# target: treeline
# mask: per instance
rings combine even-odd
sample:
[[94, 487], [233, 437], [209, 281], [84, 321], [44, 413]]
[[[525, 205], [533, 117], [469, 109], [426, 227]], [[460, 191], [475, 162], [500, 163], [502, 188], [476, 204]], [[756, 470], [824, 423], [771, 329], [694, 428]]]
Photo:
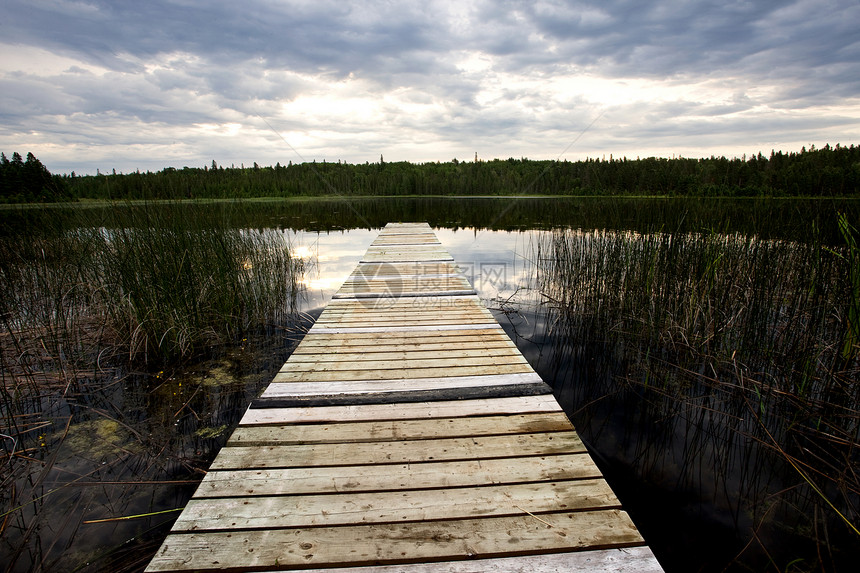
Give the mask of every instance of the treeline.
[[10, 161], [4, 153], [0, 153], [0, 203], [56, 202], [72, 200], [73, 198], [65, 177], [51, 174], [48, 170], [32, 153], [28, 153], [25, 161], [18, 152], [14, 152]]
[[237, 167], [218, 166], [215, 162], [202, 168], [169, 168], [156, 172], [82, 176], [62, 176], [62, 182], [72, 197], [98, 199], [160, 199], [290, 197], [330, 195], [347, 196], [514, 195], [673, 196], [854, 196], [860, 192], [860, 146], [845, 147], [838, 145], [789, 153], [773, 152], [767, 157], [760, 154], [739, 158], [712, 157], [703, 159], [676, 158], [594, 159], [574, 162], [519, 159], [434, 163], [384, 162], [357, 164], [318, 162], [269, 166]]

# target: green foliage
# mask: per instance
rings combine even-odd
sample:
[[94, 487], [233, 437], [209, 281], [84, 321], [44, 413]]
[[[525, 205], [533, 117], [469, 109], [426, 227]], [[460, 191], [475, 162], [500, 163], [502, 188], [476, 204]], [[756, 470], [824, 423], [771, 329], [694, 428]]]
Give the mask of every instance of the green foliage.
[[212, 168], [169, 168], [156, 172], [103, 175], [64, 178], [75, 197], [99, 199], [169, 199], [334, 196], [371, 196], [444, 195], [467, 196], [530, 195], [708, 196], [712, 197], [767, 196], [854, 196], [860, 192], [860, 147], [829, 146], [819, 149], [813, 148], [796, 153], [773, 152], [769, 158], [760, 154], [742, 158], [713, 157], [702, 159], [677, 158], [613, 159], [591, 159], [576, 162], [515, 159], [485, 161], [433, 163], [386, 162], [358, 164], [319, 162], [247, 168], [218, 167], [213, 160]]
[[302, 263], [291, 258], [286, 235], [275, 229], [253, 231], [224, 226], [223, 212], [190, 205], [153, 207], [145, 204], [99, 212], [76, 210], [76, 221], [57, 221], [56, 227], [47, 222], [27, 235], [13, 232], [0, 234], [0, 310], [7, 334], [35, 355], [43, 355], [49, 361], [61, 356], [86, 362], [91, 357], [125, 356], [133, 361], [171, 361], [191, 356], [211, 346], [234, 341], [253, 328], [284, 319], [295, 311], [296, 277]]
[[22, 159], [21, 155], [15, 152], [10, 161], [4, 153], [0, 153], [0, 203], [58, 202], [72, 200], [65, 178], [58, 176], [53, 176], [41, 162], [31, 153], [27, 154], [26, 161]]
[[[792, 508], [811, 499], [854, 535], [860, 506], [860, 481], [855, 470], [858, 460], [860, 401], [856, 383], [860, 365], [857, 349], [858, 256], [854, 228], [845, 214], [837, 218], [845, 243], [831, 247], [822, 243], [819, 232], [801, 242], [734, 233], [705, 232], [556, 231], [541, 238], [533, 258], [538, 261], [537, 283], [553, 315], [546, 319], [569, 344], [590, 349], [587, 360], [612, 355], [613, 401], [621, 401], [625, 390], [633, 401], [647, 403], [645, 419], [675, 424], [679, 436], [689, 420], [698, 420], [685, 446], [699, 464], [712, 466], [742, 479], [740, 489], [763, 522], [769, 513], [755, 502], [760, 487], [771, 501], [784, 497]], [[649, 468], [647, 457], [637, 448], [638, 467]], [[593, 395], [577, 396], [585, 404], [600, 401]], [[703, 462], [697, 458], [713, 451], [713, 460]]]

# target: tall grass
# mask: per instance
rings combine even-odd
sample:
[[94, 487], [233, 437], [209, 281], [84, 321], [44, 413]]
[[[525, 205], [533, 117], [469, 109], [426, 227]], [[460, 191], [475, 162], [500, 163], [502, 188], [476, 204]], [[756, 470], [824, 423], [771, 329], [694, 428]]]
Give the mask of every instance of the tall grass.
[[194, 205], [157, 206], [135, 205], [108, 211], [103, 219], [92, 220], [81, 210], [80, 221], [57, 230], [38, 230], [35, 237], [21, 234], [0, 236], [0, 309], [9, 342], [20, 345], [22, 354], [15, 358], [21, 368], [34, 357], [51, 360], [61, 369], [71, 359], [123, 355], [133, 361], [172, 361], [192, 355], [203, 348], [237, 339], [251, 327], [284, 318], [295, 310], [296, 277], [301, 271], [301, 261], [290, 257], [288, 240], [274, 228], [257, 231], [225, 227], [223, 212]]
[[[619, 402], [631, 398], [639, 413], [638, 445], [630, 446], [641, 479], [657, 479], [657, 466], [670, 467], [675, 485], [709, 490], [729, 499], [739, 524], [750, 513], [758, 526], [773, 518], [774, 499], [781, 499], [808, 518], [809, 536], [820, 538], [819, 556], [806, 559], [827, 568], [830, 547], [812, 514], [831, 516], [825, 521], [860, 544], [860, 403], [857, 322], [859, 298], [860, 254], [855, 244], [856, 231], [843, 216], [841, 224], [845, 245], [825, 248], [814, 231], [808, 242], [769, 240], [739, 234], [560, 230], [536, 242], [537, 284], [547, 303], [556, 334], [570, 348], [589, 350], [591, 357], [572, 353], [577, 361], [609, 360], [614, 364], [607, 369], [614, 381], [599, 391]], [[556, 388], [559, 393], [575, 393], [583, 412], [592, 405], [596, 395], [580, 388]], [[786, 564], [769, 564], [782, 571]]]
[[[202, 424], [212, 416], [188, 411], [200, 400], [215, 413], [224, 399], [245, 400], [244, 390], [203, 392], [200, 387], [184, 395], [180, 384], [157, 372], [194, 357], [212, 354], [212, 347], [227, 347], [256, 332], [283, 333], [297, 321], [297, 282], [303, 264], [290, 256], [290, 245], [284, 234], [276, 229], [250, 230], [227, 226], [225, 209], [196, 205], [135, 205], [106, 210], [74, 210], [74, 217], [36, 228], [10, 224], [7, 212], [0, 237], [0, 455], [0, 547], [4, 570], [17, 570], [57, 558], [56, 539], [45, 546], [55, 525], [44, 521], [45, 505], [67, 498], [86, 499], [78, 490], [62, 488], [80, 479], [97, 479], [100, 472], [116, 472], [132, 480], [170, 477], [173, 471], [159, 471], [185, 442], [157, 425], [193, 434], [180, 423], [186, 413]], [[94, 463], [91, 472], [72, 480], [65, 471], [72, 446], [65, 443], [69, 434], [80, 436], [79, 424], [96, 420], [107, 423], [99, 426], [128, 436], [105, 466]], [[96, 497], [89, 495], [90, 502], [65, 514], [69, 524], [56, 532], [66, 542], [67, 529], [81, 528], [81, 515]], [[127, 418], [153, 415], [150, 431], [138, 432]], [[129, 374], [135, 370], [149, 371], [153, 376]], [[69, 483], [56, 484], [58, 474]]]

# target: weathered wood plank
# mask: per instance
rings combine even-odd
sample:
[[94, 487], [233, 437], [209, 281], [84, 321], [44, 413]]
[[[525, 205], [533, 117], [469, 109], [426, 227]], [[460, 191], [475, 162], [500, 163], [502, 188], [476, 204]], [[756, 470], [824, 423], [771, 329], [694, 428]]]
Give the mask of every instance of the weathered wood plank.
[[319, 355], [317, 359], [295, 360], [288, 360], [282, 368], [280, 372], [331, 372], [345, 370], [349, 371], [362, 370], [384, 370], [436, 368], [451, 368], [471, 366], [486, 366], [490, 367], [513, 364], [528, 364], [523, 356], [511, 353], [506, 353], [493, 356], [484, 356], [476, 355], [460, 357], [448, 357], [443, 354], [435, 358], [414, 358], [408, 355], [402, 358], [386, 359], [379, 357], [372, 357], [366, 360], [356, 359], [346, 361], [334, 360], [328, 360], [326, 355]]
[[441, 245], [433, 233], [428, 235], [409, 235], [387, 236], [380, 236], [370, 244], [373, 246], [389, 246], [412, 245]]
[[489, 313], [487, 309], [476, 300], [465, 304], [458, 301], [454, 304], [446, 304], [439, 301], [441, 297], [419, 296], [407, 297], [393, 297], [385, 307], [372, 302], [354, 299], [334, 299], [324, 312], [330, 315], [348, 315], [353, 313], [368, 314], [377, 314], [381, 312], [407, 314], [411, 313], [422, 314], [445, 312], [456, 316], [472, 312]]
[[226, 446], [289, 445], [316, 443], [344, 443], [462, 437], [507, 434], [570, 431], [574, 428], [563, 412], [513, 415], [422, 420], [399, 420], [268, 426], [239, 426], [230, 437]]
[[420, 564], [402, 564], [398, 565], [316, 569], [302, 569], [307, 573], [555, 573], [581, 571], [587, 571], [603, 573], [664, 573], [649, 547], [628, 547], [621, 549], [611, 549], [496, 558], [492, 559], [471, 559], [467, 561], [451, 561]]
[[334, 294], [332, 300], [338, 301], [343, 300], [368, 298], [385, 296], [394, 299], [408, 299], [412, 300], [420, 298], [438, 297], [450, 295], [474, 295], [478, 293], [469, 284], [445, 283], [406, 283], [386, 284], [379, 282], [368, 285], [345, 284]]
[[348, 337], [334, 340], [307, 340], [308, 344], [303, 344], [294, 350], [292, 357], [314, 356], [322, 352], [336, 355], [340, 353], [380, 354], [406, 352], [425, 352], [449, 350], [454, 346], [460, 351], [484, 351], [491, 352], [496, 351], [515, 350], [516, 348], [509, 340], [501, 339], [488, 339], [463, 337], [445, 342], [413, 342], [409, 344], [386, 343], [384, 338], [377, 338], [370, 342], [366, 339]]
[[567, 431], [532, 434], [522, 434], [417, 440], [390, 441], [381, 449], [377, 443], [345, 443], [290, 445], [276, 445], [253, 447], [237, 446], [222, 449], [210, 467], [215, 470], [232, 469], [353, 465], [416, 463], [425, 461], [470, 460], [489, 458], [537, 456], [587, 451], [576, 433]]
[[[391, 380], [375, 379], [364, 381], [340, 381], [271, 383], [261, 395], [261, 399], [289, 396], [328, 396], [336, 394], [351, 393], [413, 392], [443, 390], [455, 390], [461, 392], [460, 396], [465, 396], [464, 389], [473, 388], [481, 390], [501, 386], [517, 386], [516, 391], [522, 391], [521, 385], [529, 383], [542, 385], [541, 392], [552, 393], [551, 388], [545, 385], [536, 374], [517, 375], [432, 378], [406, 380], [400, 379]], [[526, 377], [527, 381], [519, 380], [518, 377]], [[482, 378], [491, 379], [484, 382]]]
[[397, 326], [349, 327], [342, 328], [337, 326], [321, 325], [316, 325], [311, 328], [311, 333], [357, 334], [364, 333], [384, 333], [388, 332], [395, 333], [412, 332], [435, 333], [447, 330], [465, 330], [471, 328], [478, 330], [483, 330], [487, 328], [493, 327], [493, 323], [477, 323], [473, 324], [446, 324], [411, 326]]
[[[252, 403], [251, 408], [309, 407], [339, 405], [360, 405], [402, 403], [400, 404], [456, 400], [481, 399], [552, 394], [552, 389], [543, 382], [525, 384], [510, 384], [490, 386], [453, 386], [437, 389], [418, 389], [392, 390], [381, 392], [366, 391], [317, 394], [292, 394], [288, 393], [278, 396], [263, 396]], [[284, 384], [285, 392], [290, 385]]]
[[394, 465], [379, 465], [270, 469], [211, 470], [207, 473], [195, 494], [196, 498], [215, 497], [265, 496], [291, 494], [362, 492], [473, 486], [581, 479], [596, 479], [602, 476], [588, 453], [569, 453], [551, 456], [473, 460]]
[[240, 421], [241, 425], [332, 422], [378, 420], [426, 419], [456, 417], [562, 411], [556, 400], [550, 395], [540, 395], [476, 400], [459, 400], [417, 403], [395, 404], [326, 406], [302, 408], [285, 408], [249, 409]]
[[451, 295], [476, 295], [477, 291], [469, 287], [459, 288], [455, 285], [443, 287], [417, 285], [410, 287], [399, 287], [377, 286], [373, 288], [361, 289], [353, 289], [348, 285], [342, 287], [332, 296], [332, 300], [350, 300], [357, 299], [366, 304], [362, 299], [385, 298], [393, 300], [402, 299], [409, 299], [430, 298]]
[[[329, 315], [320, 317], [314, 325], [318, 326], [364, 324], [371, 326], [386, 324], [410, 324], [410, 317], [401, 311], [385, 312], [384, 303], [374, 312], [363, 315], [352, 316], [349, 312], [336, 317]], [[446, 324], [455, 326], [459, 324], [488, 324], [495, 320], [488, 311], [479, 309], [465, 310], [456, 315], [427, 312], [416, 312], [411, 321], [413, 324], [432, 323]]]
[[396, 351], [352, 352], [347, 349], [322, 351], [326, 353], [310, 354], [304, 353], [291, 355], [286, 363], [295, 364], [309, 362], [352, 362], [375, 361], [431, 360], [436, 358], [455, 359], [511, 357], [523, 358], [521, 354], [514, 348], [503, 346], [492, 348], [463, 348], [459, 346], [455, 348], [449, 346], [442, 349], [425, 350], [413, 349]]
[[[333, 381], [325, 383], [360, 383], [401, 384], [402, 388], [419, 387], [423, 383], [433, 384], [438, 383], [456, 385], [462, 388], [499, 385], [510, 385], [536, 383], [542, 383], [542, 379], [532, 370], [522, 373], [492, 374], [484, 374], [472, 376], [459, 376], [443, 373], [438, 377], [418, 378], [396, 378], [388, 379], [378, 378], [362, 381]], [[295, 381], [288, 384], [304, 384], [305, 382]]]
[[441, 296], [404, 296], [400, 297], [392, 297], [384, 305], [380, 305], [373, 301], [367, 301], [354, 298], [347, 298], [333, 299], [324, 312], [327, 316], [340, 315], [371, 315], [383, 312], [394, 313], [448, 313], [457, 314], [478, 311], [483, 313], [489, 311], [476, 300], [467, 302], [453, 301], [446, 303], [440, 301]]
[[323, 314], [317, 320], [314, 326], [331, 325], [350, 325], [355, 324], [372, 326], [389, 323], [394, 324], [444, 323], [453, 325], [462, 324], [474, 324], [479, 323], [486, 324], [491, 320], [495, 320], [489, 312], [485, 310], [475, 309], [461, 312], [456, 316], [449, 316], [431, 312], [416, 312], [411, 317], [402, 311], [386, 312], [383, 307], [375, 311], [377, 312], [354, 316], [350, 313], [332, 313], [328, 315]]
[[343, 340], [368, 341], [409, 342], [420, 342], [427, 341], [434, 342], [451, 340], [453, 343], [455, 337], [478, 337], [490, 340], [510, 339], [497, 322], [493, 324], [488, 324], [481, 327], [467, 326], [460, 328], [449, 328], [437, 331], [424, 329], [420, 330], [394, 330], [389, 333], [351, 333], [347, 334], [335, 333], [324, 330], [315, 332], [312, 328], [301, 341], [310, 343], [321, 340]]
[[444, 275], [461, 275], [461, 270], [458, 264], [454, 262], [415, 262], [411, 263], [359, 263], [349, 277], [370, 276], [421, 276]]
[[488, 342], [511, 341], [497, 322], [496, 325], [487, 325], [482, 328], [450, 328], [438, 331], [431, 330], [415, 331], [407, 331], [393, 330], [390, 334], [382, 333], [374, 333], [358, 334], [354, 336], [321, 331], [313, 333], [313, 329], [305, 335], [296, 351], [301, 351], [301, 346], [312, 346], [321, 342], [332, 341], [347, 341], [347, 343], [364, 344], [420, 344], [426, 342]]
[[453, 261], [453, 257], [442, 254], [426, 253], [420, 253], [396, 255], [384, 254], [369, 254], [364, 256], [360, 262], [362, 263], [375, 262], [422, 262], [420, 261], [434, 262]]
[[411, 523], [293, 529], [278, 529], [226, 532], [170, 534], [146, 570], [151, 573], [177, 570], [214, 571], [231, 568], [237, 571], [250, 571], [281, 566], [288, 568], [339, 565], [358, 566], [502, 556], [520, 553], [526, 554], [594, 548], [598, 549], [641, 545], [643, 540], [625, 512], [617, 510], [548, 514], [539, 517], [525, 516]]
[[459, 288], [472, 287], [467, 279], [461, 275], [437, 275], [435, 276], [424, 276], [404, 277], [400, 276], [382, 277], [377, 276], [369, 277], [351, 277], [344, 281], [344, 287], [364, 287], [368, 288], [381, 286], [390, 288], [397, 287], [404, 288], [408, 286], [414, 287], [418, 286], [425, 287], [446, 287], [455, 286]]
[[282, 371], [276, 374], [273, 383], [298, 382], [344, 381], [395, 380], [405, 380], [421, 378], [435, 378], [447, 376], [473, 376], [485, 374], [504, 374], [527, 373], [534, 372], [526, 362], [520, 364], [509, 364], [478, 366], [449, 366], [405, 368], [394, 368], [382, 370], [358, 368], [354, 369], [330, 369], [323, 371], [314, 370], [306, 371]]
[[406, 257], [430, 255], [431, 256], [442, 256], [443, 260], [451, 257], [445, 248], [439, 245], [397, 245], [395, 246], [370, 246], [367, 250], [363, 262], [372, 257], [391, 257], [386, 260], [397, 260], [398, 257]]
[[[474, 295], [446, 295], [442, 297], [424, 297], [396, 298], [392, 300], [390, 308], [394, 310], [401, 309], [408, 311], [434, 310], [439, 311], [454, 311], [459, 309], [480, 308], [486, 308]], [[337, 299], [330, 302], [325, 309], [331, 311], [339, 311], [352, 309], [358, 311], [368, 311], [368, 306], [365, 302], [351, 299]]]
[[202, 499], [191, 499], [172, 528], [172, 532], [185, 531], [319, 527], [368, 523], [386, 523], [536, 514], [559, 511], [581, 511], [620, 508], [619, 502], [603, 479], [542, 482], [496, 486], [410, 490], [384, 492], [289, 496]]

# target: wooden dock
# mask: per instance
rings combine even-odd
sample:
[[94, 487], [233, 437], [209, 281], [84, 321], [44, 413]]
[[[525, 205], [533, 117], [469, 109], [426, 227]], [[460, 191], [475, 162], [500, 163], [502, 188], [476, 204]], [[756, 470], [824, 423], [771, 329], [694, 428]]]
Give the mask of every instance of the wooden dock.
[[537, 572], [566, 570], [659, 572], [663, 571], [602, 476], [546, 384], [537, 375], [486, 308], [426, 223], [388, 224], [261, 397], [255, 399], [146, 570], [150, 572], [220, 571], [451, 572]]

